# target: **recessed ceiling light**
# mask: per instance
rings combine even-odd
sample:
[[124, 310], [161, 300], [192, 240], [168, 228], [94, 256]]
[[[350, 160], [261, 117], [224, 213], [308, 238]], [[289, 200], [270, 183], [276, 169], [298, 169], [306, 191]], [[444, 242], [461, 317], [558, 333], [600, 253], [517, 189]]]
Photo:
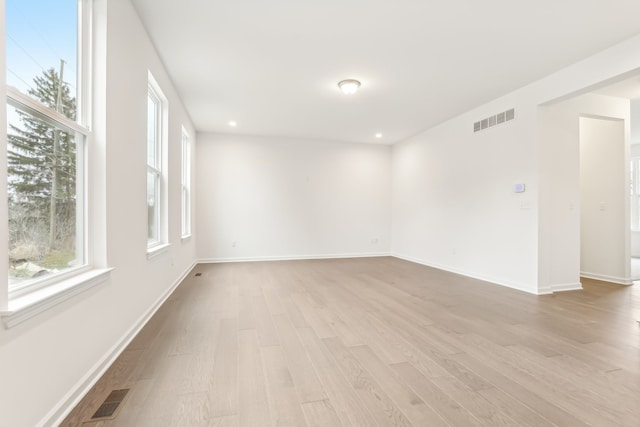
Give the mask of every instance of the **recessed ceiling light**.
[[351, 95], [356, 93], [359, 88], [361, 84], [360, 82], [354, 79], [346, 79], [346, 80], [339, 81], [338, 86], [343, 93], [347, 95]]
[[237, 122], [235, 121], [229, 121], [228, 124], [230, 127], [235, 127], [237, 126]]
[[380, 133], [376, 133], [375, 136], [376, 138], [380, 139], [384, 136]]

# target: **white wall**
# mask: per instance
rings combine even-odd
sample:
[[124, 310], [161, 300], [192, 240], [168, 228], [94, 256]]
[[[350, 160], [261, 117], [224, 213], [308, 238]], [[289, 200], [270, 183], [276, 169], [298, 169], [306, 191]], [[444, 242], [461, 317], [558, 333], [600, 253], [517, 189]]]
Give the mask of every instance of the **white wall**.
[[631, 99], [631, 119], [630, 128], [631, 140], [631, 144], [640, 144], [640, 99]]
[[[640, 99], [631, 99], [631, 118], [630, 127], [631, 157], [640, 157]], [[640, 257], [640, 231], [631, 231], [631, 256], [636, 257]]]
[[203, 260], [260, 259], [323, 257], [388, 253], [390, 248], [390, 150], [388, 146], [296, 139], [200, 134], [198, 138], [197, 180], [198, 184], [198, 258]]
[[625, 174], [625, 121], [580, 117], [580, 142], [581, 228], [581, 276], [625, 283], [627, 274], [625, 267], [629, 260], [625, 248], [626, 242], [625, 235], [629, 233], [625, 223], [625, 211], [628, 205], [624, 202], [628, 195], [628, 181]]
[[[392, 147], [392, 253], [408, 259], [535, 293], [544, 293], [580, 287], [578, 128], [578, 111], [573, 112], [571, 129], [567, 130], [565, 117], [554, 119], [552, 112], [541, 105], [589, 92], [590, 87], [628, 77], [640, 69], [640, 35], [626, 41], [542, 79], [421, 133]], [[473, 122], [514, 107], [517, 118], [512, 122], [473, 134]], [[516, 183], [527, 184], [527, 193], [516, 195], [511, 193], [511, 186]], [[602, 109], [595, 106], [586, 113], [597, 114]], [[569, 137], [572, 143], [556, 144]], [[550, 125], [555, 119], [559, 126]]]
[[[543, 160], [540, 165], [540, 176], [544, 183], [545, 192], [542, 196], [541, 203], [545, 215], [541, 227], [548, 232], [541, 239], [540, 245], [546, 250], [548, 255], [544, 260], [548, 269], [546, 279], [547, 286], [552, 289], [578, 288], [580, 281], [580, 264], [581, 260], [580, 247], [581, 236], [580, 227], [581, 212], [580, 199], [580, 116], [604, 117], [618, 119], [624, 121], [624, 158], [628, 158], [629, 125], [630, 107], [627, 99], [592, 94], [588, 94], [569, 99], [565, 101], [540, 107], [539, 116], [540, 148]], [[629, 228], [628, 199], [625, 199], [624, 217], [618, 226]], [[622, 169], [623, 177], [628, 175], [628, 162], [622, 161], [618, 167]], [[624, 233], [625, 242], [622, 247], [628, 255], [628, 233]], [[620, 179], [620, 189], [624, 189], [626, 185], [624, 179]], [[621, 277], [627, 277], [626, 273]]]
[[[635, 158], [640, 157], [640, 100], [631, 100], [631, 137], [630, 158]], [[632, 230], [631, 233], [631, 256], [633, 257], [640, 258], [640, 231]], [[637, 277], [633, 278], [637, 280]]]
[[[530, 137], [521, 131], [531, 113], [522, 108], [516, 108], [516, 119], [477, 133], [473, 132], [473, 122], [517, 106], [508, 98], [497, 105], [479, 110], [474, 114], [467, 114], [445, 123], [393, 147], [392, 177], [393, 183], [393, 253], [398, 256], [433, 266], [525, 290], [534, 291], [536, 274], [536, 212], [535, 149]], [[512, 191], [516, 183], [524, 183], [527, 191], [517, 194]]]
[[[104, 171], [107, 180], [98, 179], [90, 185], [102, 194], [92, 194], [94, 211], [92, 231], [97, 237], [95, 254], [97, 263], [115, 268], [109, 281], [79, 295], [11, 329], [0, 328], [0, 424], [15, 427], [53, 424], [82, 394], [90, 383], [140, 323], [143, 318], [192, 265], [195, 258], [195, 239], [180, 242], [180, 187], [181, 125], [185, 126], [193, 137], [195, 132], [183, 107], [130, 2], [125, 0], [118, 1], [96, 0], [96, 108], [95, 139], [91, 148], [92, 176], [99, 176]], [[169, 150], [168, 154], [169, 238], [172, 245], [166, 253], [147, 261], [146, 248], [146, 118], [147, 74], [150, 69], [169, 100]], [[6, 269], [0, 271], [6, 277]]]

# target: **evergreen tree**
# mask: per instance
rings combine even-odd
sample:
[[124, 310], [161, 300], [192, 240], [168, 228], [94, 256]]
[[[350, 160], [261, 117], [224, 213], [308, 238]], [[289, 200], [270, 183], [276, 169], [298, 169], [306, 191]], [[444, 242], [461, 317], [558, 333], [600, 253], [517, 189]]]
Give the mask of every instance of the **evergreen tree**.
[[[67, 250], [73, 246], [75, 233], [76, 167], [76, 145], [73, 134], [58, 129], [32, 115], [20, 110], [15, 110], [20, 124], [9, 124], [8, 141], [8, 166], [10, 247], [22, 244], [45, 247], [49, 251], [55, 249]], [[69, 86], [61, 81], [60, 75], [52, 68], [34, 79], [35, 89], [30, 89], [28, 93], [45, 105], [70, 119], [75, 120], [76, 110], [75, 98], [71, 96]]]

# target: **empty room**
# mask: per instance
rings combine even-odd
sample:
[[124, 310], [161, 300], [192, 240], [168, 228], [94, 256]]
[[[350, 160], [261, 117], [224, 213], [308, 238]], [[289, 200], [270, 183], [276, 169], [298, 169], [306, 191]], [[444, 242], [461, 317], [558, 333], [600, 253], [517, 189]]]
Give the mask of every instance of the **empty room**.
[[285, 0], [0, 0], [0, 97], [0, 241], [0, 274], [8, 279], [0, 289], [0, 427], [61, 426], [293, 426], [638, 426], [640, 415], [640, 249], [640, 2], [628, 0], [596, 1], [351, 0], [312, 2]]

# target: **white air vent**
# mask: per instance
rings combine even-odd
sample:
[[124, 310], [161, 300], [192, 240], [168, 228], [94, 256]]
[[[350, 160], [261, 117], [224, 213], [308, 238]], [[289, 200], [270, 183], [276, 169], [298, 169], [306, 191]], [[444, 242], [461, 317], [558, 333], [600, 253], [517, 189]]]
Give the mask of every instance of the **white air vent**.
[[515, 109], [511, 109], [504, 112], [497, 114], [474, 123], [473, 131], [476, 132], [487, 129], [496, 125], [498, 125], [514, 119], [515, 117]]

